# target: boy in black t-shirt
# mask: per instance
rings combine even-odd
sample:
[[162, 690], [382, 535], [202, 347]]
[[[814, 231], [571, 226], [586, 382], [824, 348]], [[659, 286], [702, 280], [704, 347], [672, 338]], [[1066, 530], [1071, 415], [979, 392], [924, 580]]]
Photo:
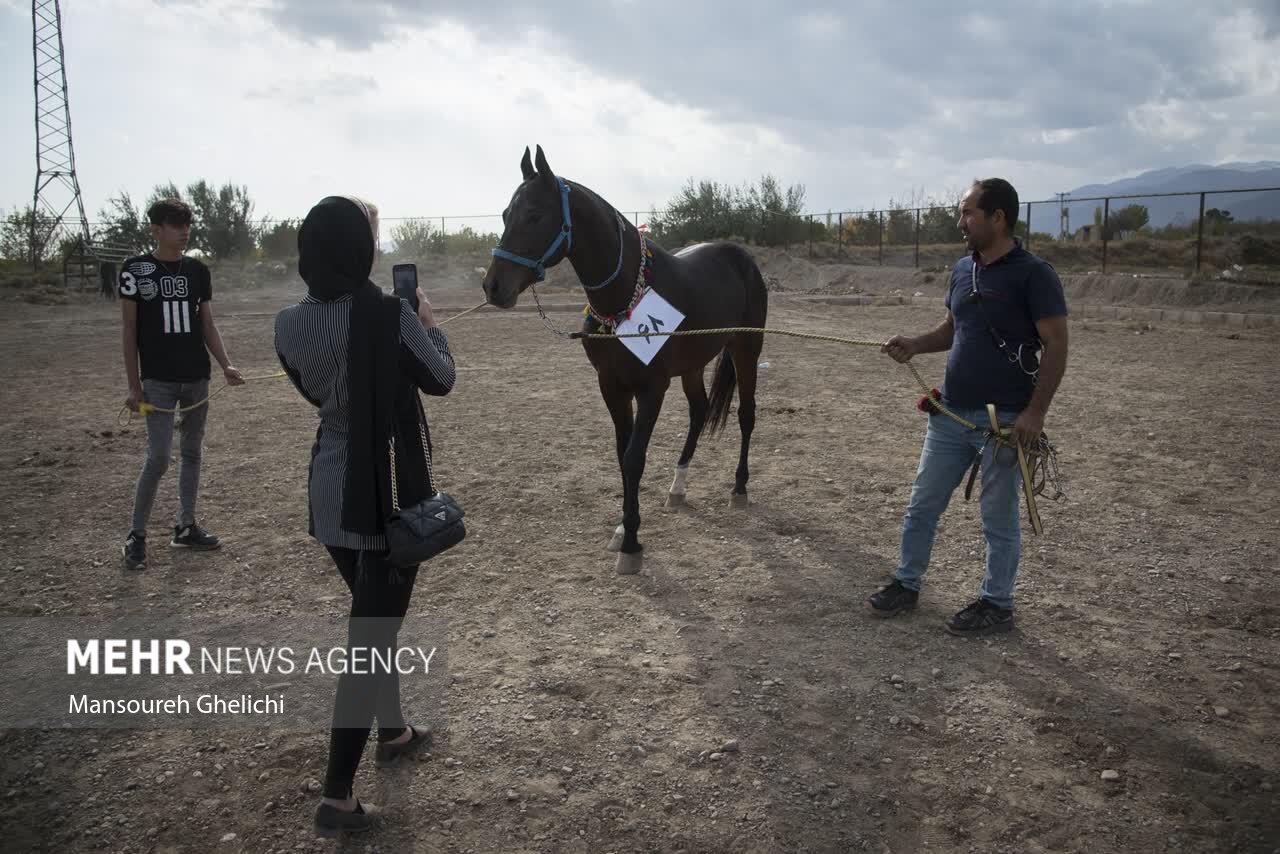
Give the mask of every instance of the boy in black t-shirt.
[[[164, 199], [154, 203], [147, 212], [156, 246], [153, 252], [124, 261], [118, 282], [123, 318], [123, 351], [128, 384], [127, 406], [136, 413], [143, 402], [159, 409], [180, 410], [180, 507], [170, 547], [206, 550], [219, 548], [220, 540], [197, 525], [195, 514], [203, 436], [207, 416], [210, 372], [209, 352], [216, 358], [229, 385], [241, 385], [244, 381], [239, 371], [231, 364], [213, 318], [210, 270], [201, 262], [183, 254], [189, 240], [192, 215], [190, 208], [179, 199]], [[169, 464], [174, 422], [174, 412], [150, 411], [146, 416], [149, 441], [147, 457], [137, 483], [131, 529], [121, 550], [128, 569], [144, 569], [146, 529], [158, 485]]]

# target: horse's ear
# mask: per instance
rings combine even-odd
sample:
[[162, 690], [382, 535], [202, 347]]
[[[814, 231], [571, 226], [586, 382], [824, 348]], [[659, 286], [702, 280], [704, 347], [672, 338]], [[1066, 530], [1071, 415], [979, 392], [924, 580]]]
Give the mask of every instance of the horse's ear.
[[539, 175], [543, 180], [554, 183], [554, 175], [542, 149], [539, 144], [536, 148], [535, 164]]
[[531, 162], [531, 158], [530, 149], [526, 146], [521, 163], [522, 176], [524, 180], [528, 180], [534, 177], [536, 173]]

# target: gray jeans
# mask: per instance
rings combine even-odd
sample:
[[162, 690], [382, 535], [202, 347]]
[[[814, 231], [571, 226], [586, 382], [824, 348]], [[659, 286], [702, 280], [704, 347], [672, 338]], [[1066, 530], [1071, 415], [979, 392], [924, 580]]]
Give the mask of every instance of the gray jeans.
[[[157, 489], [161, 478], [169, 467], [175, 414], [154, 412], [146, 416], [149, 443], [147, 457], [137, 481], [132, 523], [132, 531], [144, 533], [152, 511]], [[175, 521], [178, 526], [193, 524], [199, 483], [202, 446], [208, 411], [208, 403], [177, 416], [180, 436], [180, 452], [181, 464], [179, 481], [180, 509]], [[161, 408], [169, 409], [189, 407], [206, 399], [209, 392], [209, 381], [177, 382], [146, 379], [143, 383], [144, 401]]]

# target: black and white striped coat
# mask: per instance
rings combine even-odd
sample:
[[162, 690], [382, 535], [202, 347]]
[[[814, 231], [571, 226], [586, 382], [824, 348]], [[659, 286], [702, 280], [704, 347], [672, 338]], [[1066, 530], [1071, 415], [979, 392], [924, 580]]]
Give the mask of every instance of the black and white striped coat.
[[[324, 545], [360, 550], [382, 551], [387, 547], [384, 535], [361, 535], [341, 528], [343, 487], [346, 474], [349, 409], [347, 342], [352, 299], [348, 296], [327, 303], [309, 296], [277, 313], [275, 325], [275, 349], [283, 368], [301, 395], [319, 409], [320, 423], [309, 472], [308, 489], [310, 513], [309, 533]], [[400, 320], [400, 367], [423, 393], [440, 396], [448, 393], [455, 382], [455, 367], [445, 334], [437, 328], [424, 329], [418, 317], [406, 302], [402, 302]]]

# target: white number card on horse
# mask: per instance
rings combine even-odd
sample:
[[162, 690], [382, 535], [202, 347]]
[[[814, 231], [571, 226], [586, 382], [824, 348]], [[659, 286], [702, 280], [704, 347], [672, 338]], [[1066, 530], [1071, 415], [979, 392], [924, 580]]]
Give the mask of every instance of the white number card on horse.
[[620, 338], [624, 345], [647, 366], [668, 340], [669, 336], [652, 334], [675, 331], [686, 317], [654, 290], [649, 290], [632, 311], [630, 318], [618, 324], [614, 334], [623, 335], [631, 334], [645, 337]]

